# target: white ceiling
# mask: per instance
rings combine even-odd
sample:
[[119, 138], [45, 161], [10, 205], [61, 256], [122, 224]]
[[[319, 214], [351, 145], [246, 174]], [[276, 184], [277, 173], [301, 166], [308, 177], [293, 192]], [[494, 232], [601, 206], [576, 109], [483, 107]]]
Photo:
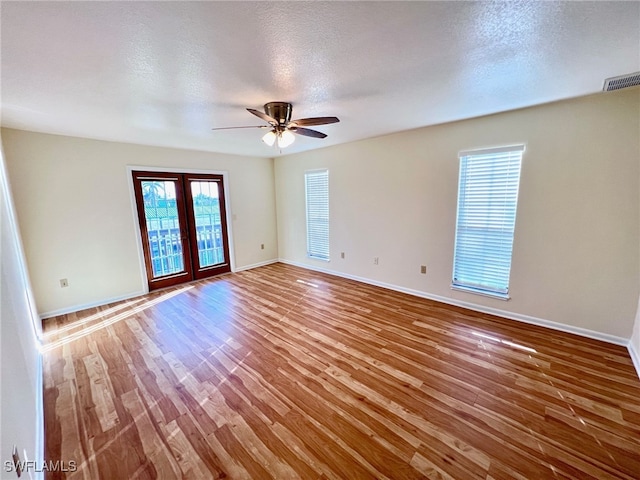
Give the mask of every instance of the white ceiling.
[[339, 116], [341, 123], [315, 128], [329, 135], [325, 140], [301, 137], [282, 153], [293, 153], [414, 128], [519, 108], [602, 91], [604, 78], [640, 71], [640, 2], [72, 2], [1, 2], [1, 75], [2, 125], [14, 128], [117, 141], [268, 157], [279, 156], [278, 150], [259, 141], [265, 131], [258, 129], [211, 131], [212, 127], [261, 124], [260, 120], [247, 112], [246, 107], [260, 109], [268, 101], [288, 101], [294, 104], [293, 117]]

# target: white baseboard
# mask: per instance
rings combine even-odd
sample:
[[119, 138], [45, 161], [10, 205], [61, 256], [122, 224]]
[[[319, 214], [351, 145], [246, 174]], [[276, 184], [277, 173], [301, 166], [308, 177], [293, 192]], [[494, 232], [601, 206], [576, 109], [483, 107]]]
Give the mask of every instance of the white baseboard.
[[[484, 306], [424, 292], [367, 278], [306, 264], [279, 258], [240, 267], [235, 269], [235, 273], [279, 262], [318, 272], [349, 279], [403, 293], [447, 304], [461, 307], [510, 319], [548, 328], [627, 347], [640, 377], [640, 356], [627, 339], [604, 333], [539, 318]], [[87, 304], [75, 306], [39, 314], [41, 319], [49, 318], [137, 297], [146, 293], [142, 291]]]
[[[109, 298], [102, 300], [85, 304], [82, 304], [42, 313], [39, 314], [41, 319], [45, 319], [57, 316], [71, 313], [108, 304], [130, 299], [149, 293], [142, 290], [140, 291], [116, 297]], [[255, 268], [279, 262], [278, 259], [271, 259], [266, 261], [236, 268], [234, 272], [238, 272]]]
[[39, 315], [42, 320], [61, 315], [63, 315], [91, 308], [102, 306], [108, 304], [130, 299], [143, 295], [148, 292], [140, 291], [120, 296], [80, 305], [76, 305], [57, 310], [41, 313]]
[[623, 346], [629, 346], [629, 339], [591, 330], [530, 316], [502, 310], [432, 294], [366, 278], [318, 267], [281, 258], [279, 262], [352, 280], [427, 299], [480, 312], [494, 315], [534, 325], [542, 326], [548, 328], [610, 343]]
[[640, 352], [637, 351], [634, 345], [633, 345], [630, 340], [627, 347], [634, 366], [639, 378], [640, 378]]
[[252, 269], [268, 265], [279, 262], [279, 259], [271, 259], [269, 260], [257, 263], [236, 268], [234, 271], [234, 273]]

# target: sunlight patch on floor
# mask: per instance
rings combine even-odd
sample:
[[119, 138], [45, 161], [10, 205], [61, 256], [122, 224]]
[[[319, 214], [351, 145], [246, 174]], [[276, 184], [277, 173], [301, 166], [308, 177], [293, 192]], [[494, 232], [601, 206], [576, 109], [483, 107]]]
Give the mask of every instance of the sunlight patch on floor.
[[529, 347], [513, 342], [488, 335], [480, 332], [472, 331], [472, 335], [498, 343], [500, 343], [508, 346], [526, 351], [530, 353], [538, 353], [534, 348]]
[[129, 301], [124, 303], [98, 312], [94, 314], [63, 326], [56, 329], [47, 330], [43, 335], [43, 339], [45, 339], [64, 332], [83, 326], [92, 322], [95, 320], [106, 317], [117, 311], [128, 308], [137, 303], [144, 300], [143, 298]]
[[132, 316], [144, 310], [178, 295], [194, 287], [188, 286], [180, 289], [169, 292], [154, 299], [146, 302], [131, 309], [92, 325], [74, 333], [68, 335], [58, 340], [48, 343], [44, 343], [40, 348], [41, 353], [45, 353], [62, 346], [73, 342], [77, 340], [116, 323], [122, 320]]

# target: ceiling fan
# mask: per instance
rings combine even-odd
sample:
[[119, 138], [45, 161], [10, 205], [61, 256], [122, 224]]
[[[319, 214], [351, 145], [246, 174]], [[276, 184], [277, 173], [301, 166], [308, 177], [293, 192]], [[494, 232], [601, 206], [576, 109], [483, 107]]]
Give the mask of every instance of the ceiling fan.
[[339, 122], [338, 117], [319, 117], [291, 120], [292, 108], [292, 104], [285, 102], [269, 102], [264, 105], [264, 113], [258, 110], [247, 108], [249, 112], [267, 122], [269, 125], [259, 126], [246, 126], [213, 128], [212, 130], [218, 130], [240, 128], [269, 128], [269, 131], [261, 138], [267, 145], [272, 146], [276, 143], [279, 148], [284, 148], [290, 145], [294, 142], [295, 138], [294, 134], [317, 138], [324, 138], [328, 135], [315, 130], [304, 127], [330, 124]]

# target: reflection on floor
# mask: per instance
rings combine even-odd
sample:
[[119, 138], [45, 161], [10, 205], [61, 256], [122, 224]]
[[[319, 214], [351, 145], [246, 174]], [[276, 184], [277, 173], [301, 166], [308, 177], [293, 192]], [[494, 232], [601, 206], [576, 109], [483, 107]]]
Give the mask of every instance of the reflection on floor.
[[48, 478], [123, 479], [144, 478], [322, 479], [389, 478], [640, 478], [640, 383], [625, 348], [499, 318], [281, 264], [276, 264], [161, 291], [136, 299], [45, 321], [45, 419], [47, 460], [76, 461], [79, 471], [48, 473]]

